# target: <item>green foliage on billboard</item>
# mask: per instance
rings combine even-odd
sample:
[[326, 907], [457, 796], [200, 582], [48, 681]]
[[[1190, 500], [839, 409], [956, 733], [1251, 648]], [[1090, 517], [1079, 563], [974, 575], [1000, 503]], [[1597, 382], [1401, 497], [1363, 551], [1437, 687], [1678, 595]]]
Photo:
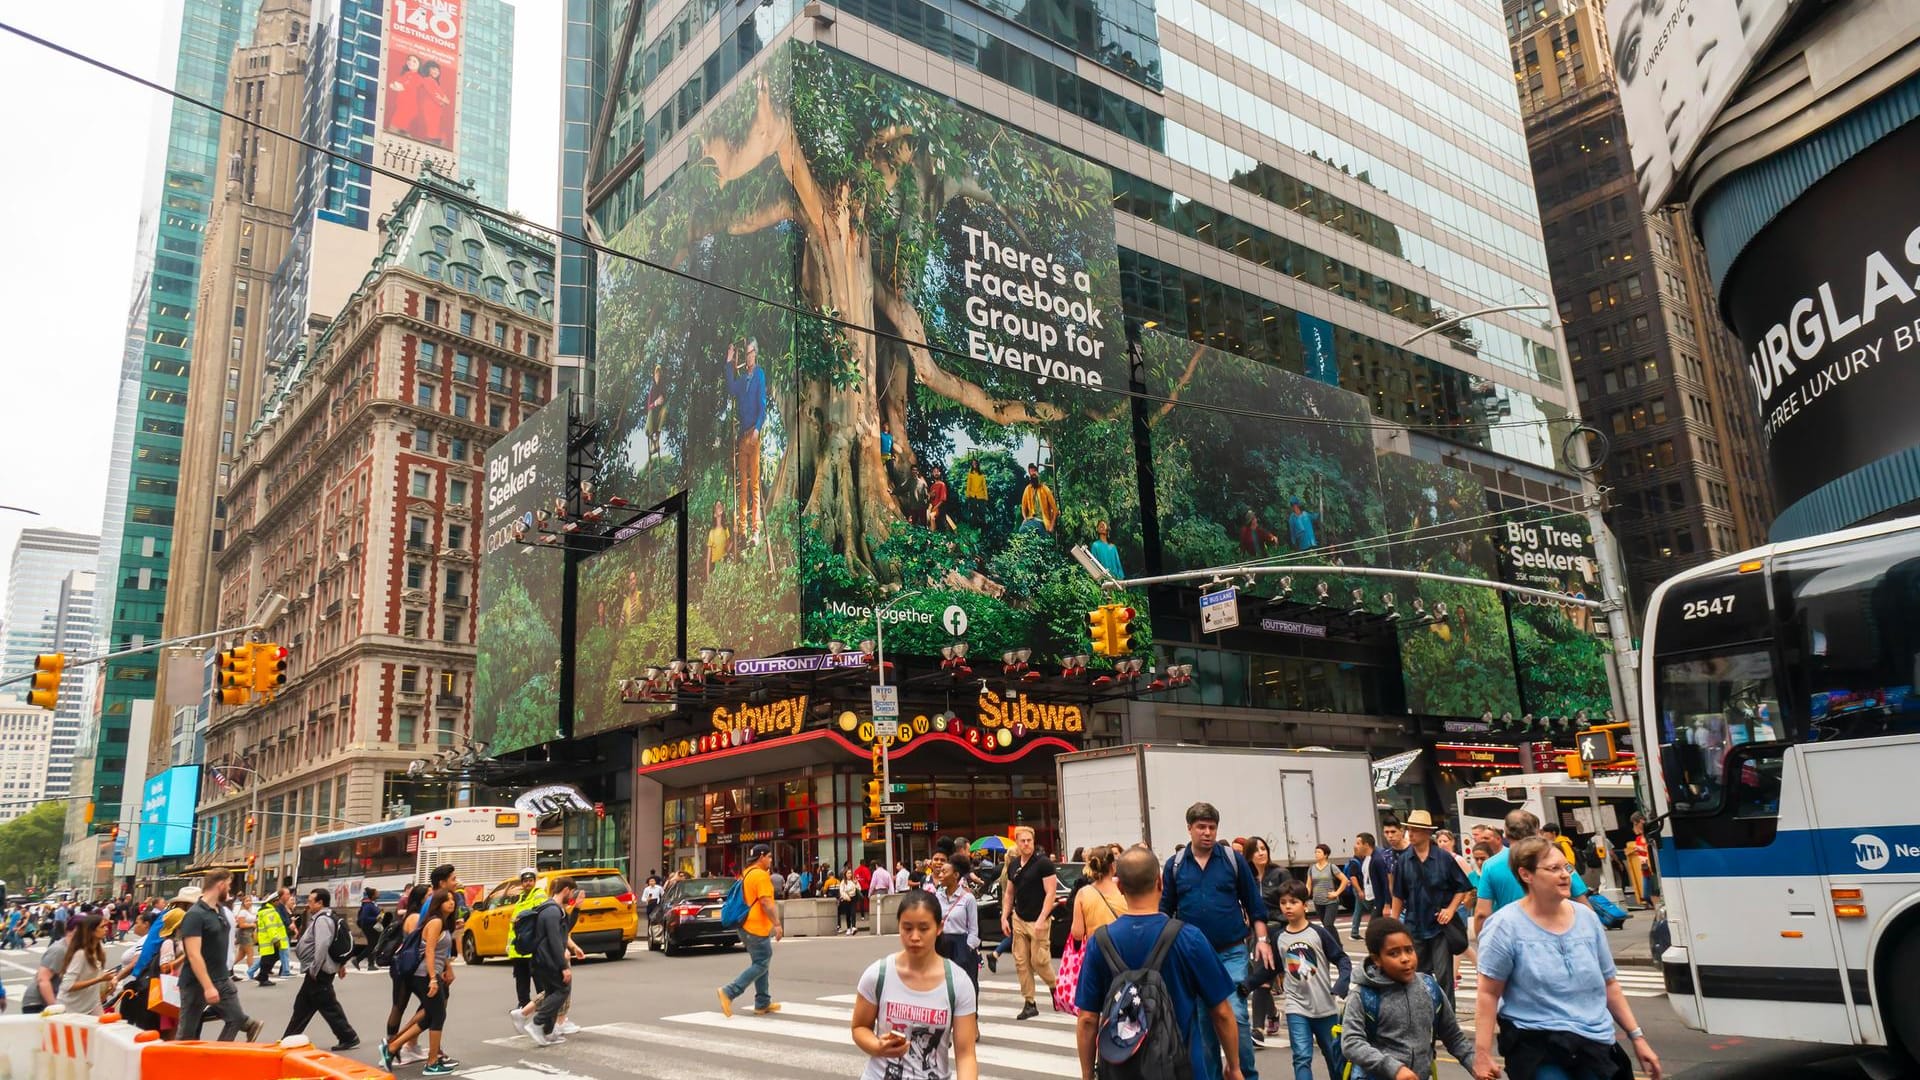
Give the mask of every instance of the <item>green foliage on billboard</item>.
[[536, 517], [551, 510], [566, 481], [567, 406], [558, 400], [524, 422], [488, 450], [477, 615], [477, 650], [473, 708], [473, 738], [496, 755], [544, 743], [559, 736], [560, 630], [564, 575], [563, 554], [558, 548], [533, 546], [515, 541], [516, 523], [531, 540], [539, 537]]
[[[1608, 648], [1598, 616], [1589, 609], [1513, 598], [1509, 603], [1522, 702], [1526, 710], [1541, 716], [1571, 716], [1584, 709], [1597, 719], [1613, 708], [1605, 667]], [[1541, 508], [1508, 512], [1499, 519], [1495, 542], [1502, 576], [1507, 582], [1596, 600], [1601, 595], [1592, 536], [1580, 511]]]

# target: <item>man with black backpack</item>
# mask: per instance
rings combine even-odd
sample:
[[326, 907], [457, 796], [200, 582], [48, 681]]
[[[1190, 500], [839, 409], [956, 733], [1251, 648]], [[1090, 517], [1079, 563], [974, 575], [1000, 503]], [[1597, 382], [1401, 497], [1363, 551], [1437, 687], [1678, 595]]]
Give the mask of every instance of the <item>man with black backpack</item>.
[[513, 934], [520, 947], [530, 954], [533, 982], [540, 995], [534, 1013], [528, 1018], [518, 1009], [509, 1012], [511, 1023], [537, 1045], [544, 1047], [565, 1041], [563, 1036], [555, 1036], [555, 1023], [565, 1011], [571, 995], [571, 969], [568, 942], [567, 913], [577, 901], [579, 890], [575, 879], [563, 876], [551, 880], [551, 897], [516, 915]]
[[[1152, 851], [1139, 844], [1120, 855], [1114, 873], [1127, 910], [1114, 922], [1094, 932], [1076, 985], [1077, 1038], [1082, 1080], [1193, 1080], [1213, 1074], [1221, 1059], [1201, 1036], [1204, 1014], [1217, 1045], [1233, 1047], [1238, 1039], [1234, 984], [1204, 933], [1161, 912], [1160, 865]], [[1244, 1080], [1238, 1061], [1229, 1053], [1224, 1062], [1223, 1080]]]
[[331, 910], [329, 892], [316, 888], [309, 894], [306, 926], [294, 948], [302, 965], [303, 977], [283, 1039], [303, 1033], [316, 1012], [323, 1017], [337, 1040], [331, 1052], [342, 1053], [359, 1047], [359, 1040], [337, 998], [334, 981], [345, 977], [345, 966], [355, 952], [353, 937]]

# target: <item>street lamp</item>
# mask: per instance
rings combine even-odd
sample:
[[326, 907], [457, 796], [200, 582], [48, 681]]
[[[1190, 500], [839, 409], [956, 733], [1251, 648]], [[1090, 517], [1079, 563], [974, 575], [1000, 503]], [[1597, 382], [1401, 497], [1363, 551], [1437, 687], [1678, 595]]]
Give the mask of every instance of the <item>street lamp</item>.
[[[922, 590], [913, 590], [896, 594], [888, 603], [875, 609], [874, 614], [876, 631], [874, 645], [878, 685], [886, 687], [886, 665], [884, 657], [884, 615], [901, 602], [920, 594]], [[883, 792], [889, 799], [892, 794], [889, 751], [890, 741], [880, 740]], [[893, 816], [883, 814], [884, 834], [884, 866], [893, 867]], [[881, 921], [876, 906], [874, 922], [875, 933], [878, 934]]]
[[1548, 304], [1540, 303], [1523, 303], [1488, 307], [1439, 321], [1421, 330], [1400, 343], [1401, 347], [1408, 347], [1421, 338], [1437, 332], [1443, 331], [1466, 320], [1490, 314], [1530, 310], [1551, 310]]

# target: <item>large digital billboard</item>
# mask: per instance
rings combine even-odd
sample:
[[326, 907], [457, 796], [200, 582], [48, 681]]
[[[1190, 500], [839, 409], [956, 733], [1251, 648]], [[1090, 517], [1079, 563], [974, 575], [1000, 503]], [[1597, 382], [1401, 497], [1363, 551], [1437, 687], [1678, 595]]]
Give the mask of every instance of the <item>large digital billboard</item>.
[[[961, 638], [982, 656], [1023, 645], [1043, 658], [1086, 650], [1085, 612], [1102, 598], [1069, 550], [1088, 543], [1125, 571], [1141, 565], [1141, 535], [1128, 397], [1126, 356], [1107, 172], [933, 93], [816, 46], [790, 43], [769, 57], [756, 77], [705, 110], [688, 163], [612, 241], [615, 247], [673, 265], [724, 290], [608, 258], [600, 280], [598, 409], [612, 448], [600, 482], [639, 503], [687, 492], [692, 551], [687, 645], [726, 647], [745, 657], [874, 636], [874, 609], [888, 609], [888, 647], [926, 656]], [[582, 604], [621, 606], [603, 587], [645, 572], [629, 566], [583, 581]], [[611, 629], [609, 642], [638, 636], [658, 650], [657, 633]]]
[[[1584, 709], [1596, 720], [1612, 709], [1611, 694], [1605, 667], [1607, 650], [1603, 617], [1588, 609], [1511, 595], [1508, 600], [1523, 707], [1538, 716], [1571, 716]], [[1496, 545], [1503, 581], [1594, 600], [1602, 596], [1593, 539], [1581, 512], [1539, 508], [1511, 511], [1497, 519]]]
[[191, 854], [194, 848], [194, 830], [200, 773], [198, 765], [173, 766], [146, 781], [139, 813], [136, 860], [142, 862]]
[[389, 0], [383, 91], [383, 129], [389, 133], [451, 151], [455, 146], [463, 0]]
[[538, 540], [540, 522], [551, 512], [566, 486], [567, 407], [563, 398], [550, 403], [494, 444], [487, 452], [477, 614], [477, 648], [472, 737], [497, 754], [544, 743], [559, 736], [560, 637], [566, 556], [559, 548], [519, 542], [517, 537]]

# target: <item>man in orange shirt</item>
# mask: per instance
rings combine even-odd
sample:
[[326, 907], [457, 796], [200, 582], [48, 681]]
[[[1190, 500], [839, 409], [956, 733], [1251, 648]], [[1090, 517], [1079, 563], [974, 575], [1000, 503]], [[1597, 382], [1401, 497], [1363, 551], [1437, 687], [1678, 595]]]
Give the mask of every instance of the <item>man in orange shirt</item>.
[[730, 1018], [733, 1013], [733, 1003], [752, 983], [755, 993], [754, 1014], [766, 1015], [778, 1012], [781, 1006], [770, 997], [769, 973], [774, 941], [783, 938], [784, 932], [770, 875], [771, 853], [768, 844], [755, 844], [750, 851], [750, 863], [742, 878], [743, 898], [749, 911], [739, 931], [749, 957], [749, 965], [734, 981], [717, 990], [722, 1012]]

